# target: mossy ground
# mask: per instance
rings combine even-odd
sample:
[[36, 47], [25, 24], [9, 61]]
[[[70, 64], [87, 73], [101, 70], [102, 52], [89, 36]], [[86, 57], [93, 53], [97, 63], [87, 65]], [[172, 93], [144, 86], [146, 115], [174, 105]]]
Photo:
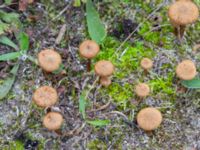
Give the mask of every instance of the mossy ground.
[[[84, 5], [76, 9], [67, 2], [59, 2], [43, 0], [41, 2], [29, 7], [26, 13], [33, 15], [39, 15], [40, 19], [35, 22], [30, 22], [26, 14], [22, 14], [22, 21], [26, 29], [33, 32], [31, 36], [31, 48], [28, 54], [36, 57], [41, 48], [54, 47], [61, 54], [67, 75], [51, 75], [43, 73], [40, 68], [28, 61], [22, 63], [17, 80], [12, 90], [6, 98], [0, 104], [0, 145], [1, 149], [22, 149], [28, 140], [34, 141], [38, 141], [37, 149], [89, 149], [93, 150], [98, 149], [146, 149], [150, 150], [155, 149], [200, 149], [200, 90], [195, 90], [183, 89], [179, 81], [175, 76], [175, 68], [178, 62], [184, 59], [192, 59], [196, 64], [198, 72], [200, 71], [200, 53], [192, 51], [193, 46], [199, 42], [200, 28], [200, 22], [187, 27], [187, 31], [182, 43], [178, 44], [174, 36], [172, 27], [167, 17], [167, 9], [171, 1], [155, 0], [149, 1], [133, 0], [121, 0], [113, 1], [111, 0], [95, 1], [95, 4], [108, 31], [108, 35], [101, 46], [100, 54], [92, 61], [92, 65], [99, 60], [104, 59], [112, 61], [117, 69], [112, 77], [112, 85], [107, 88], [103, 88], [97, 84], [92, 85], [96, 78], [92, 69], [91, 73], [86, 73], [86, 61], [78, 56], [78, 44], [85, 39], [89, 38], [84, 13]], [[60, 136], [55, 133], [47, 131], [42, 125], [42, 118], [44, 114], [44, 110], [38, 108], [31, 103], [31, 96], [35, 88], [43, 85], [51, 85], [58, 89], [60, 97], [59, 104], [55, 105], [65, 114], [65, 122], [61, 130], [64, 133], [85, 125], [79, 134], [74, 134], [66, 136]], [[163, 114], [164, 119], [161, 127], [151, 133], [146, 133], [137, 127], [135, 120], [136, 115], [139, 110], [147, 106], [151, 106], [159, 108]], [[87, 111], [106, 104], [111, 100], [111, 104], [105, 110], [94, 112], [88, 112], [89, 118], [106, 118], [111, 120], [111, 124], [105, 127], [97, 128], [84, 123], [78, 110], [78, 101], [79, 97], [83, 91], [87, 91], [91, 89], [88, 98], [89, 105]], [[145, 82], [149, 84], [151, 88], [151, 95], [139, 102], [134, 92], [134, 86], [140, 82]], [[144, 57], [150, 57], [154, 62], [154, 68], [146, 75], [138, 63]], [[128, 41], [122, 44], [126, 38], [135, 28], [128, 30], [123, 26], [123, 20], [128, 20], [140, 27], [138, 29]], [[59, 46], [55, 44], [55, 39], [61, 27], [65, 22], [67, 26], [67, 32]], [[54, 21], [51, 20], [67, 5], [70, 5], [66, 12]], [[113, 111], [121, 112], [129, 119], [127, 120], [117, 114], [109, 114]], [[197, 0], [195, 1], [200, 8], [200, 2]], [[117, 37], [114, 32], [118, 32]]]

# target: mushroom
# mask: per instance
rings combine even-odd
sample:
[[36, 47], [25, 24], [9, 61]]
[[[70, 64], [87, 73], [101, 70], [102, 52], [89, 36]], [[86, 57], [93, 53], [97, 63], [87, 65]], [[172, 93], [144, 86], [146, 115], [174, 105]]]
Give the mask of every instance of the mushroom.
[[58, 100], [58, 95], [55, 89], [49, 86], [41, 86], [43, 87], [39, 87], [38, 90], [37, 88], [33, 95], [33, 98], [32, 98], [36, 105], [40, 107], [44, 107], [42, 108], [53, 106]]
[[58, 70], [62, 62], [60, 54], [55, 51], [56, 50], [50, 49], [44, 49], [46, 50], [42, 50], [38, 55], [38, 58], [39, 66], [44, 70], [47, 72], [52, 72], [57, 70], [57, 68]]
[[109, 77], [113, 74], [114, 70], [114, 66], [110, 61], [102, 60], [100, 61], [98, 61], [95, 65], [95, 70], [96, 74], [100, 76], [100, 84], [106, 87], [110, 85], [111, 83], [111, 79]]
[[60, 128], [63, 122], [63, 117], [60, 113], [56, 112], [51, 112], [47, 113], [43, 119], [43, 124], [47, 129], [52, 130], [56, 130]]
[[160, 111], [155, 108], [151, 107], [146, 107], [148, 108], [145, 108], [139, 111], [139, 112], [137, 116], [137, 122], [140, 128], [144, 129], [146, 131], [151, 131], [157, 128], [158, 128], [162, 121], [162, 115]]
[[151, 59], [147, 58], [143, 58], [140, 63], [141, 67], [145, 70], [147, 71], [148, 70], [152, 68], [153, 66], [153, 61]]
[[91, 69], [91, 59], [95, 57], [98, 53], [100, 49], [98, 44], [94, 41], [90, 40], [85, 40], [87, 41], [82, 42], [79, 47], [79, 52], [82, 57], [88, 59], [87, 68], [88, 71], [92, 70]]
[[195, 65], [191, 60], [183, 60], [181, 63], [180, 62], [176, 68], [176, 74], [180, 79], [185, 80], [191, 80], [195, 77], [197, 73]]
[[104, 87], [108, 87], [111, 83], [111, 79], [108, 77], [101, 77], [100, 80], [100, 84], [104, 86]]
[[136, 95], [139, 97], [143, 98], [149, 95], [150, 91], [150, 90], [149, 86], [145, 83], [138, 83], [140, 84], [136, 85], [135, 90]]
[[175, 35], [178, 36], [178, 39], [181, 40], [184, 34], [185, 29], [186, 25], [193, 23], [198, 19], [199, 13], [198, 7], [192, 1], [186, 0], [179, 0], [174, 3], [169, 7], [168, 14], [170, 20], [175, 29]]

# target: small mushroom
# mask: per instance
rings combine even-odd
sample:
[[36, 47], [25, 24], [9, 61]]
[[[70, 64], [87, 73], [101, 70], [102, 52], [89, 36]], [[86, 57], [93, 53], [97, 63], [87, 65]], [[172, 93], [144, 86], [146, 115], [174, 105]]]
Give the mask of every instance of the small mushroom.
[[195, 65], [191, 60], [185, 60], [181, 62], [181, 64], [180, 62], [176, 68], [176, 74], [180, 79], [185, 80], [191, 80], [195, 77], [197, 73]]
[[42, 108], [53, 106], [58, 100], [58, 95], [55, 89], [49, 86], [41, 86], [43, 87], [39, 87], [38, 90], [37, 88], [33, 95], [33, 98], [32, 98], [36, 105], [40, 107], [44, 107]]
[[111, 83], [111, 79], [108, 77], [101, 77], [100, 80], [100, 84], [104, 86], [104, 87], [108, 87]]
[[60, 54], [55, 51], [56, 50], [50, 49], [44, 49], [46, 50], [42, 50], [38, 55], [38, 58], [39, 66], [44, 70], [47, 72], [52, 72], [57, 70], [57, 68], [58, 70], [62, 62], [62, 60]]
[[143, 58], [140, 63], [141, 67], [145, 70], [148, 70], [152, 68], [153, 66], [153, 61], [151, 59], [147, 58]]
[[150, 90], [149, 86], [145, 83], [138, 83], [140, 84], [136, 85], [135, 90], [136, 95], [139, 97], [143, 98], [149, 95], [150, 94]]
[[79, 52], [82, 57], [88, 59], [87, 68], [88, 71], [90, 71], [91, 67], [91, 59], [95, 57], [98, 53], [100, 49], [98, 44], [94, 41], [90, 40], [85, 40], [87, 41], [82, 42], [79, 47]]
[[110, 61], [102, 60], [100, 61], [98, 61], [95, 65], [95, 70], [96, 74], [100, 76], [100, 82], [102, 85], [106, 87], [110, 85], [111, 83], [111, 79], [109, 77], [113, 74], [114, 70], [114, 66]]
[[146, 107], [148, 108], [145, 108], [139, 111], [138, 115], [137, 116], [137, 122], [140, 128], [141, 128], [146, 131], [151, 131], [159, 127], [162, 121], [162, 115], [160, 111], [155, 108], [151, 107]]
[[60, 128], [63, 122], [63, 117], [60, 113], [56, 112], [51, 112], [47, 113], [43, 119], [43, 124], [47, 129], [55, 131], [56, 130]]
[[184, 34], [185, 29], [186, 25], [194, 23], [198, 19], [199, 13], [198, 6], [197, 8], [196, 4], [191, 1], [187, 0], [179, 0], [174, 3], [169, 7], [168, 14], [170, 20], [175, 29], [175, 35], [178, 36], [179, 40], [181, 40]]

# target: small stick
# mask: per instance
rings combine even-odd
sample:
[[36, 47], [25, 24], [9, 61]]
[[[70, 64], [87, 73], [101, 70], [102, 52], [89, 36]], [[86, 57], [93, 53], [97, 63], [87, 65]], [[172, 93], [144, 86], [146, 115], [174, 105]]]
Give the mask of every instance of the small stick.
[[65, 23], [61, 28], [57, 37], [55, 41], [55, 45], [56, 43], [57, 45], [61, 43], [59, 42], [61, 42], [66, 31], [66, 29], [67, 25]]
[[90, 72], [91, 68], [91, 60], [89, 58], [87, 61], [87, 71]]
[[88, 111], [89, 113], [99, 111], [105, 109], [110, 105], [111, 101], [109, 101], [109, 102], [102, 106], [96, 109], [91, 109], [93, 110]]

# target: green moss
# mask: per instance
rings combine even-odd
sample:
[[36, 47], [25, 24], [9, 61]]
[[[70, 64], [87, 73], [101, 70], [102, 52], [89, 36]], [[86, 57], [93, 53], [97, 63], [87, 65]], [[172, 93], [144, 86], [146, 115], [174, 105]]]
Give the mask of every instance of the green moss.
[[24, 150], [24, 145], [21, 141], [17, 140], [18, 141], [13, 141], [9, 143], [9, 150]]
[[102, 141], [101, 141], [98, 139], [91, 141], [87, 144], [87, 148], [90, 150], [107, 150], [107, 148], [106, 144]]
[[158, 77], [149, 81], [149, 83], [151, 87], [153, 94], [153, 95], [157, 95], [159, 94], [163, 95], [163, 94], [171, 97], [172, 100], [173, 96], [173, 94], [174, 96], [176, 91], [174, 86], [173, 85], [173, 79], [174, 75], [173, 73], [169, 73], [169, 75], [168, 76], [164, 78], [165, 77]]
[[122, 85], [118, 83], [114, 82], [113, 81], [112, 85], [111, 85], [106, 89], [102, 89], [102, 91], [101, 92], [105, 94], [105, 93], [109, 95], [114, 101], [118, 106], [118, 107], [123, 109], [124, 111], [127, 107], [127, 105], [129, 101], [133, 96], [133, 86], [130, 84], [126, 83]]

